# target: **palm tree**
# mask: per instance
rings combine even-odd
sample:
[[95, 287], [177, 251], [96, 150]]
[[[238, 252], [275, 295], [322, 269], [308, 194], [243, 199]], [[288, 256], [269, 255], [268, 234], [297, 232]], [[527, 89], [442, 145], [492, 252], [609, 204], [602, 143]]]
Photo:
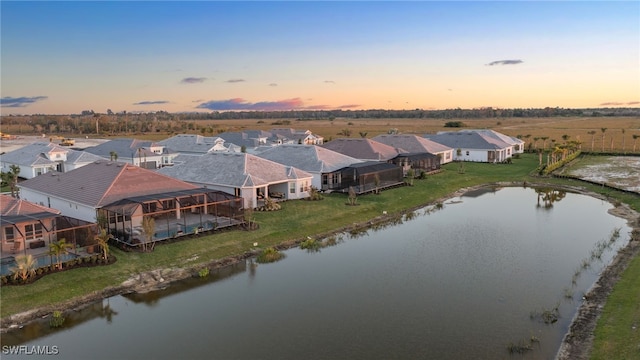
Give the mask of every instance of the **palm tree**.
[[109, 240], [113, 238], [113, 235], [107, 232], [107, 230], [103, 228], [99, 228], [99, 234], [94, 237], [103, 255], [104, 260], [107, 261], [109, 256]]
[[534, 142], [534, 147], [537, 148], [537, 141], [541, 138], [537, 137], [535, 137], [533, 138]]
[[608, 128], [601, 128], [602, 136], [602, 152], [604, 152], [604, 145], [605, 137], [605, 133], [607, 129]]
[[540, 138], [543, 140], [543, 150], [547, 149], [546, 148], [546, 142], [549, 138], [548, 136], [544, 136]]
[[153, 250], [153, 238], [155, 231], [155, 221], [153, 217], [149, 216], [145, 216], [143, 219], [142, 224], [143, 232], [145, 236], [145, 240], [143, 246], [143, 250], [146, 251], [148, 250], [149, 242], [152, 245], [151, 250]]
[[63, 238], [58, 241], [50, 244], [50, 249], [49, 254], [56, 256], [56, 267], [61, 270], [62, 264], [60, 256], [69, 253], [69, 249], [73, 247], [73, 244], [67, 243], [65, 238]]
[[622, 135], [622, 148], [624, 154], [625, 151], [625, 134], [626, 130], [625, 129], [621, 129]]
[[563, 133], [562, 138], [565, 142], [566, 143], [567, 141], [570, 137], [571, 136], [567, 134], [564, 134]]
[[20, 172], [20, 167], [17, 165], [12, 165], [9, 167], [9, 171], [7, 177], [8, 183], [10, 187], [11, 192], [11, 196], [15, 198], [18, 193], [17, 190], [18, 176]]
[[633, 146], [633, 150], [634, 154], [636, 150], [636, 144], [637, 140], [640, 136], [640, 135], [636, 134], [633, 134], [632, 136], [634, 140]]
[[35, 268], [37, 263], [35, 259], [31, 254], [25, 255], [16, 255], [15, 260], [16, 265], [11, 268], [12, 273], [15, 280], [20, 279], [23, 281], [25, 281], [36, 274]]
[[591, 150], [593, 153], [594, 147], [594, 142], [596, 131], [594, 130], [590, 131], [587, 133], [592, 136], [591, 143]]
[[118, 157], [118, 155], [116, 151], [110, 151], [110, 160], [113, 161], [117, 161]]

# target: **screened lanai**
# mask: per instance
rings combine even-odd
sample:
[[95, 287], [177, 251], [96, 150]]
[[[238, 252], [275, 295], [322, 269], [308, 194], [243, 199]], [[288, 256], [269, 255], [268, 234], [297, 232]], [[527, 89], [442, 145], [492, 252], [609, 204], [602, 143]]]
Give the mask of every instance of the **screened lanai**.
[[[110, 204], [98, 210], [99, 221], [103, 221], [116, 240], [127, 245], [134, 246], [147, 242], [152, 242], [238, 225], [243, 222], [243, 202], [242, 198], [229, 194], [204, 188], [199, 188], [126, 198]], [[153, 219], [154, 229], [151, 239], [144, 231], [143, 224], [144, 218]]]

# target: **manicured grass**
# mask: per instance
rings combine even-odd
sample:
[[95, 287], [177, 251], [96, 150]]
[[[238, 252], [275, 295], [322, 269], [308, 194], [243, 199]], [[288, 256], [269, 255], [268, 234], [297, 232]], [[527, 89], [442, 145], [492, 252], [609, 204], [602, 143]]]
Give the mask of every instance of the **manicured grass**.
[[595, 338], [591, 355], [591, 359], [597, 360], [620, 359], [640, 359], [640, 258], [636, 256], [625, 271], [610, 295], [604, 308], [595, 330]]
[[[511, 164], [464, 163], [464, 173], [459, 173], [459, 164], [448, 164], [444, 166], [444, 171], [422, 180], [415, 180], [413, 185], [383, 191], [378, 195], [371, 194], [357, 197], [358, 206], [347, 206], [347, 196], [343, 194], [327, 194], [322, 201], [290, 201], [282, 203], [282, 210], [274, 212], [255, 212], [254, 217], [260, 228], [254, 231], [227, 231], [169, 244], [157, 245], [153, 253], [128, 253], [113, 248], [112, 253], [119, 259], [115, 264], [92, 268], [82, 268], [46, 276], [29, 286], [4, 286], [0, 289], [2, 318], [40, 306], [57, 303], [117, 285], [134, 274], [159, 268], [180, 267], [206, 263], [226, 257], [241, 254], [252, 248], [255, 241], [262, 249], [288, 241], [331, 232], [356, 223], [364, 222], [381, 215], [385, 210], [390, 216], [412, 208], [436, 201], [462, 188], [496, 182], [537, 182], [581, 186], [629, 204], [636, 210], [640, 210], [640, 196], [625, 193], [568, 179], [540, 178], [530, 176], [539, 163], [536, 155], [525, 154]], [[626, 282], [616, 286], [617, 292], [624, 291], [629, 287], [634, 286], [636, 305], [631, 311], [636, 320], [640, 317], [640, 309], [637, 305], [638, 293], [638, 269]], [[640, 267], [640, 260], [635, 259], [636, 268]]]

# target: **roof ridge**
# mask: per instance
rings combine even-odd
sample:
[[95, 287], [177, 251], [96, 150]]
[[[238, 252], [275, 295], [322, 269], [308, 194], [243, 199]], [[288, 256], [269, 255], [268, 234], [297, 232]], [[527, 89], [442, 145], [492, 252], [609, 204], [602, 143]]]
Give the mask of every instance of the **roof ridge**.
[[[126, 169], [130, 164], [128, 163], [123, 163], [124, 165], [118, 173], [113, 179], [107, 189], [103, 192], [102, 196], [98, 199], [97, 204], [101, 204], [103, 200], [107, 197], [107, 194], [111, 191], [115, 184], [118, 178], [123, 175], [124, 169]], [[115, 165], [118, 166], [118, 162], [114, 162]], [[135, 165], [130, 165], [133, 166]]]

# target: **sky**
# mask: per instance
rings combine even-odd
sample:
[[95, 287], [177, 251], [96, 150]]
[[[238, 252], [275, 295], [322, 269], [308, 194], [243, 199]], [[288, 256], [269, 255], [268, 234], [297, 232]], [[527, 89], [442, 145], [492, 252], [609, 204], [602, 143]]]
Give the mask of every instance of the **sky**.
[[640, 107], [640, 1], [532, 1], [413, 1], [407, 2], [351, 1], [222, 2], [118, 1], [29, 2], [0, 1], [0, 102], [2, 114], [77, 114], [84, 110], [99, 112], [198, 112], [248, 110], [319, 110], [493, 108], [549, 108]]

